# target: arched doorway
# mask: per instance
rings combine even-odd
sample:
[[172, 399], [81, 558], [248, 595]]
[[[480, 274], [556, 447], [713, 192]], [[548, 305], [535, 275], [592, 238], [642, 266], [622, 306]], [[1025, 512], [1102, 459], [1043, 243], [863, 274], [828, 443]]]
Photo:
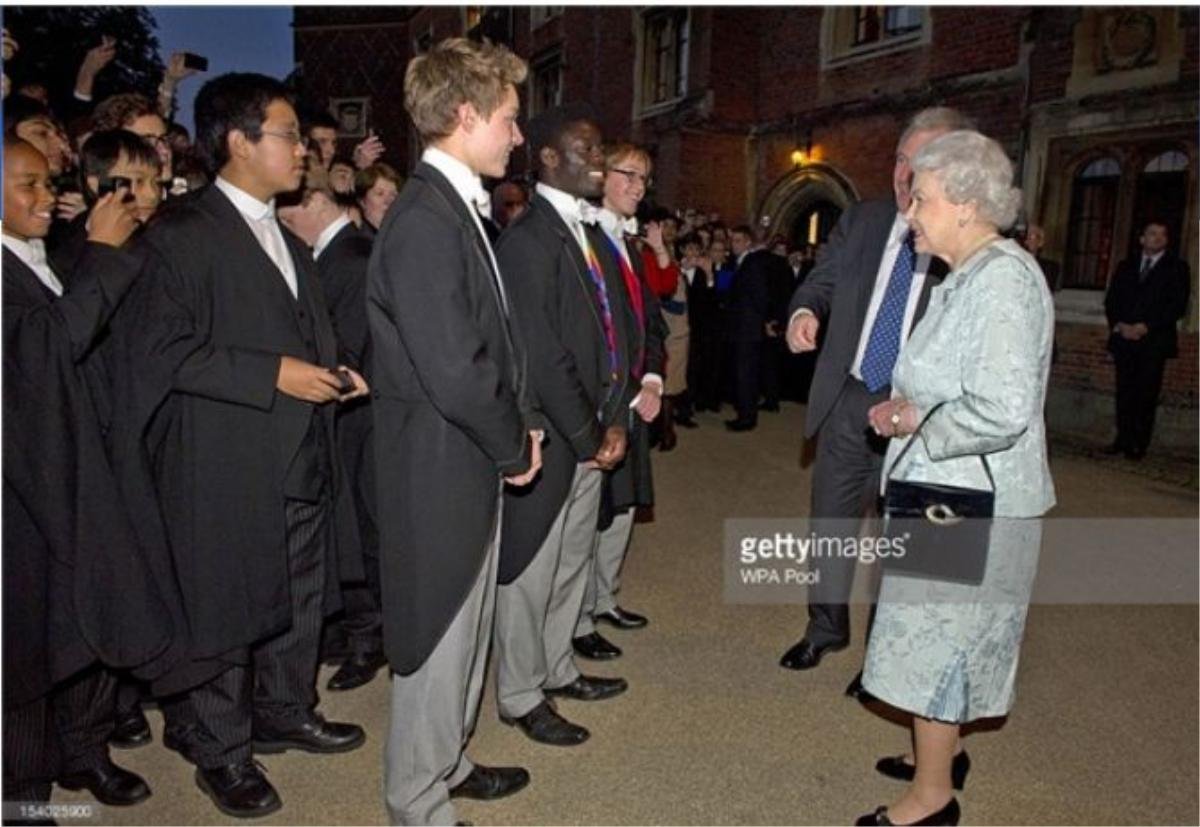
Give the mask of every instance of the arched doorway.
[[858, 196], [849, 180], [834, 168], [824, 164], [812, 164], [797, 168], [776, 182], [764, 198], [759, 211], [759, 224], [767, 230], [767, 237], [779, 236], [787, 240], [790, 248], [810, 243], [820, 244], [826, 240], [844, 209], [858, 200]]

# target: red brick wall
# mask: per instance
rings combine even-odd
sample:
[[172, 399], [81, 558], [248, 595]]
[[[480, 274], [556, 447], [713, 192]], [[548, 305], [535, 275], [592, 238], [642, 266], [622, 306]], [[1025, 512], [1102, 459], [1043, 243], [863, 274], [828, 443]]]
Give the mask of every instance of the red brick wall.
[[[1104, 327], [1099, 325], [1059, 322], [1056, 327], [1057, 360], [1052, 369], [1051, 384], [1058, 387], [1096, 391], [1111, 395], [1115, 391], [1113, 362], [1106, 348], [1107, 334]], [[1196, 333], [1179, 335], [1179, 357], [1168, 361], [1163, 383], [1162, 404], [1174, 407], [1197, 407], [1198, 338]]]

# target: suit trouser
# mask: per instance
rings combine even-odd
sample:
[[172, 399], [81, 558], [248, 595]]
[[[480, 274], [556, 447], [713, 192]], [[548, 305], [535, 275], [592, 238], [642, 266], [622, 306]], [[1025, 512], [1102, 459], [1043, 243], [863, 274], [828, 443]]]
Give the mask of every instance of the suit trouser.
[[519, 577], [498, 589], [496, 614], [497, 692], [500, 715], [516, 719], [529, 713], [545, 700], [544, 690], [568, 685], [581, 675], [573, 661], [572, 639], [583, 603], [596, 534], [601, 490], [602, 471], [578, 464], [570, 490], [541, 547]]
[[488, 648], [495, 608], [501, 504], [497, 506], [497, 523], [478, 577], [440, 641], [419, 669], [409, 675], [392, 674], [389, 732], [384, 752], [385, 798], [391, 824], [449, 825], [456, 823], [455, 811], [449, 797], [449, 790], [466, 779], [474, 767], [464, 750], [476, 723], [488, 659]]
[[115, 728], [117, 675], [96, 663], [57, 687], [52, 694], [52, 707], [61, 750], [61, 775], [67, 775], [105, 766], [109, 760], [108, 740]]
[[610, 526], [597, 534], [583, 603], [575, 630], [574, 635], [580, 637], [595, 631], [594, 616], [613, 610], [617, 605], [615, 595], [619, 588], [619, 576], [633, 531], [635, 508], [630, 508], [615, 515]]
[[286, 506], [287, 551], [292, 624], [286, 631], [252, 647], [250, 665], [235, 665], [183, 697], [162, 706], [168, 725], [184, 739], [186, 757], [202, 768], [210, 769], [250, 759], [254, 719], [270, 719], [272, 723], [284, 727], [303, 720], [317, 705], [315, 686], [324, 609], [325, 571], [331, 505], [327, 499], [315, 504], [288, 499]]
[[[819, 432], [816, 459], [812, 481], [811, 527], [818, 537], [857, 534], [857, 527], [864, 516], [873, 511], [877, 500], [883, 455], [886, 444], [869, 429], [867, 413], [871, 406], [890, 397], [889, 387], [873, 394], [857, 379], [847, 376], [840, 394]], [[849, 600], [857, 561], [855, 557], [813, 557], [809, 561], [810, 570], [819, 571], [819, 581], [810, 588], [806, 636], [813, 645], [823, 646], [845, 642], [850, 637]]]
[[1130, 451], [1145, 452], [1150, 442], [1165, 369], [1165, 358], [1156, 354], [1147, 352], [1144, 346], [1134, 343], [1121, 342], [1113, 354], [1116, 372], [1116, 392], [1117, 446]]
[[757, 424], [763, 344], [761, 340], [736, 340], [731, 343], [732, 351], [734, 382], [734, 402], [738, 420], [747, 424]]
[[11, 709], [6, 708], [3, 713], [3, 801], [8, 802], [49, 802], [53, 781], [58, 777], [60, 765], [59, 742], [51, 696], [46, 695]]
[[783, 395], [784, 376], [787, 354], [786, 345], [782, 337], [768, 337], [762, 341], [761, 390], [764, 403], [771, 406], [778, 406]]

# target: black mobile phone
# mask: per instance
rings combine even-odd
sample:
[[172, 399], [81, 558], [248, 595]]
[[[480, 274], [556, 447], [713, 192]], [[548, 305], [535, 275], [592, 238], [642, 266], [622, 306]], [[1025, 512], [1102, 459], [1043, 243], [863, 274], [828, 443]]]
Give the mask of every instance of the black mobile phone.
[[97, 193], [98, 197], [102, 197], [119, 189], [124, 188], [127, 193], [121, 198], [122, 202], [127, 202], [133, 200], [132, 187], [132, 180], [124, 176], [110, 176], [99, 180], [97, 188]]
[[339, 387], [339, 393], [344, 394], [352, 393], [356, 388], [354, 381], [349, 372], [344, 369], [339, 369], [333, 372], [339, 379], [341, 383]]
[[192, 69], [203, 72], [207, 72], [209, 67], [209, 62], [207, 58], [190, 52], [183, 52], [184, 56], [183, 60], [185, 68]]

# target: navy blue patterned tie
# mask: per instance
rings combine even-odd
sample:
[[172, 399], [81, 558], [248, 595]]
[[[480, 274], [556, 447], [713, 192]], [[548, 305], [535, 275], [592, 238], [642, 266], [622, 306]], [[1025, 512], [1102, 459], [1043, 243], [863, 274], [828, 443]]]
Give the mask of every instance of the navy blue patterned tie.
[[865, 349], [860, 369], [863, 381], [869, 391], [877, 392], [890, 384], [893, 369], [899, 353], [903, 322], [913, 277], [915, 252], [913, 247], [912, 232], [907, 232], [904, 238], [891, 273]]

